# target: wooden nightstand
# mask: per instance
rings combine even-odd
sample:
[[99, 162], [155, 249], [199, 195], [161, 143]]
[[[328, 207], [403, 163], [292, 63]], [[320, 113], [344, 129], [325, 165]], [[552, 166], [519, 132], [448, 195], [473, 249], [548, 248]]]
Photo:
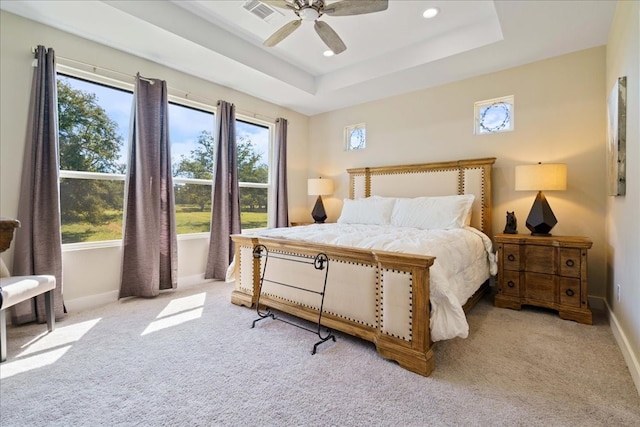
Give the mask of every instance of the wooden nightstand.
[[498, 289], [494, 304], [498, 307], [515, 309], [519, 310], [523, 304], [544, 307], [557, 310], [561, 318], [588, 324], [592, 324], [592, 314], [588, 306], [587, 271], [587, 250], [593, 245], [589, 239], [582, 237], [552, 236], [536, 236], [520, 234], [501, 234], [494, 237], [498, 251]]

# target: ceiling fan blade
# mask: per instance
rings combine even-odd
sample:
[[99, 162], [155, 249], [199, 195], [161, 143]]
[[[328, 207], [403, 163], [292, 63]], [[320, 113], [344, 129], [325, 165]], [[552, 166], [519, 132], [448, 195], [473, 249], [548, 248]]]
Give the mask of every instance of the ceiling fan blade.
[[260, 0], [260, 2], [266, 4], [270, 6], [281, 8], [290, 9], [295, 9], [295, 7], [290, 3], [285, 0]]
[[337, 55], [346, 50], [346, 46], [337, 34], [326, 22], [320, 21], [315, 21], [314, 28], [319, 36], [328, 47]]
[[345, 0], [325, 5], [324, 13], [331, 16], [345, 16], [372, 13], [386, 10], [388, 7], [388, 0]]
[[295, 20], [286, 24], [279, 29], [271, 35], [268, 39], [263, 42], [263, 45], [267, 47], [272, 47], [276, 45], [296, 30], [301, 24], [301, 20]]

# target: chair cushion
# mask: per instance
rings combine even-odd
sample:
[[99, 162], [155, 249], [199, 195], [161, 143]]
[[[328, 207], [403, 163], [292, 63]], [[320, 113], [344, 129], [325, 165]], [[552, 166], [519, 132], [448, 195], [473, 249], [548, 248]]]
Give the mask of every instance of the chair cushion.
[[0, 278], [1, 303], [0, 308], [3, 310], [16, 304], [56, 288], [56, 280], [54, 276], [50, 275], [34, 275], [32, 276], [17, 276], [4, 278]]

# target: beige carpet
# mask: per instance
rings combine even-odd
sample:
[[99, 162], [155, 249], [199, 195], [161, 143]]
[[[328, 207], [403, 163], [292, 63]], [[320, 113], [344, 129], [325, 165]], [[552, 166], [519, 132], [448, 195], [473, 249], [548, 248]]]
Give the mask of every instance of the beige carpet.
[[593, 327], [562, 320], [553, 312], [530, 309], [519, 311], [494, 308], [489, 297], [479, 303], [469, 315], [471, 338], [440, 342], [436, 348], [436, 371], [426, 379], [379, 357], [372, 344], [337, 333], [337, 342], [322, 344], [317, 355], [310, 355], [315, 335], [278, 321], [264, 320], [254, 329], [249, 328], [256, 312], [229, 304], [230, 284], [215, 282], [166, 293], [154, 299], [132, 299], [82, 313], [70, 313], [51, 335], [44, 334], [45, 324], [9, 328], [9, 359], [0, 366], [0, 424], [4, 426], [248, 426], [418, 426], [435, 425], [494, 426], [517, 425], [574, 426], [640, 426], [640, 398], [603, 315], [596, 315]]

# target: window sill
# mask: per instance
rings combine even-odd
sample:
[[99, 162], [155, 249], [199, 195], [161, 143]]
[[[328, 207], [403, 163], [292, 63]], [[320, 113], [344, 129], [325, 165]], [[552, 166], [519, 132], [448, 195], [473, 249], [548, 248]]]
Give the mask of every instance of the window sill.
[[[109, 240], [105, 241], [88, 242], [70, 243], [62, 244], [62, 251], [67, 252], [108, 248], [121, 247], [122, 245], [122, 240]], [[208, 232], [204, 233], [181, 234], [177, 236], [177, 241], [189, 240], [208, 239], [210, 234]]]

